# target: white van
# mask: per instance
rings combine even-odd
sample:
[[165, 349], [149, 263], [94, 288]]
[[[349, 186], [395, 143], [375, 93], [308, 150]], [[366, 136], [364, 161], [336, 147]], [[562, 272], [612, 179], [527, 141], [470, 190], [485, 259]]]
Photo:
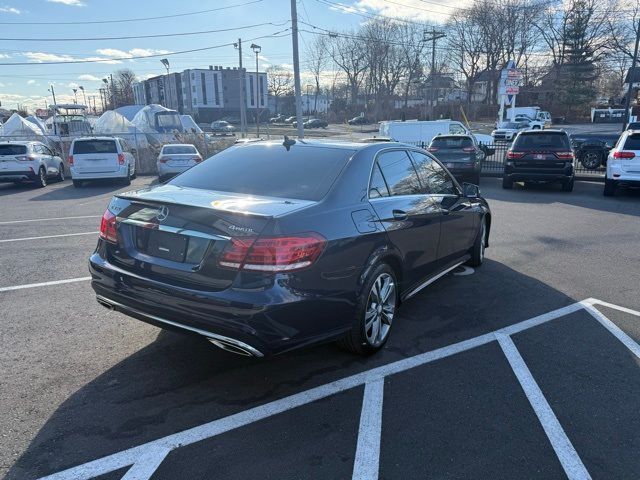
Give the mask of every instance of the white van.
[[380, 122], [379, 131], [379, 136], [391, 138], [391, 140], [416, 145], [428, 145], [436, 135], [470, 135], [475, 137], [478, 143], [488, 145], [494, 143], [491, 135], [475, 134], [469, 131], [465, 125], [458, 121], [446, 119], [447, 120], [423, 121], [414, 120], [404, 121], [386, 121]]
[[68, 160], [74, 187], [80, 187], [84, 181], [104, 179], [121, 179], [125, 185], [129, 185], [131, 180], [136, 175], [135, 158], [123, 139], [115, 137], [84, 137], [74, 139], [70, 147]]

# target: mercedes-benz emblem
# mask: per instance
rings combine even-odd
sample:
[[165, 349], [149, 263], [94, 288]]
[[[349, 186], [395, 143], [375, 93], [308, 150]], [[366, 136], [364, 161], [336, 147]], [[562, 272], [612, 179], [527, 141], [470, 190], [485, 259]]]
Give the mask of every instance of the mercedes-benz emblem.
[[159, 222], [161, 222], [165, 220], [168, 216], [169, 214], [169, 210], [167, 206], [162, 206], [158, 213], [156, 217]]

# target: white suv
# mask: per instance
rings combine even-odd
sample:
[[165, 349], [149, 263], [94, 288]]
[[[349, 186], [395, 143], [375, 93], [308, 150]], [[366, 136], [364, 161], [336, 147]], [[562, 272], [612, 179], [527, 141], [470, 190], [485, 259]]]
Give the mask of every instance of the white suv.
[[604, 196], [614, 196], [617, 186], [633, 186], [640, 187], [640, 130], [628, 130], [621, 135], [616, 145], [608, 154], [604, 191]]
[[125, 185], [129, 185], [131, 180], [136, 175], [135, 158], [123, 139], [116, 137], [84, 137], [74, 139], [70, 147], [68, 160], [74, 187], [80, 187], [84, 181], [106, 179], [121, 179]]
[[37, 141], [15, 142], [0, 142], [0, 182], [14, 182], [31, 181], [38, 187], [46, 187], [49, 178], [54, 178], [59, 181], [64, 181], [65, 177], [63, 160], [42, 143]]

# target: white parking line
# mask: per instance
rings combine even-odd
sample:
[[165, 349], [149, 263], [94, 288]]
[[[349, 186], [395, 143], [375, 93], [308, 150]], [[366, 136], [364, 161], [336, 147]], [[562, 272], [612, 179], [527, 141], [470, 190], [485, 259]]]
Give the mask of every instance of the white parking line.
[[508, 329], [519, 331], [536, 326], [582, 309], [582, 303], [578, 302], [505, 328], [447, 346], [372, 369], [259, 406], [131, 448], [42, 478], [42, 480], [79, 480], [88, 479], [139, 463], [143, 464], [147, 454], [152, 458], [156, 458], [153, 453], [165, 448], [171, 450], [195, 443], [324, 398], [369, 382], [382, 381], [386, 376], [398, 373], [496, 341], [496, 335], [507, 335]]
[[85, 281], [91, 280], [91, 277], [79, 277], [75, 278], [60, 280], [45, 282], [28, 284], [18, 285], [16, 286], [0, 287], [0, 292], [12, 291], [17, 290], [48, 286], [80, 282]]
[[509, 336], [500, 334], [496, 337], [509, 363], [545, 432], [569, 480], [585, 480], [591, 478], [579, 456], [563, 429], [515, 345]]
[[[603, 302], [595, 301], [590, 305], [585, 303], [585, 309], [601, 324], [607, 329], [622, 343], [638, 358], [640, 359], [640, 345], [636, 342], [603, 314], [592, 306], [594, 304], [604, 304]], [[637, 316], [640, 316], [640, 312], [636, 312], [628, 309], [618, 309]], [[612, 306], [611, 308], [616, 308], [616, 306]]]
[[122, 478], [121, 480], [148, 480], [170, 452], [172, 450], [165, 448], [161, 448], [156, 451], [151, 451], [146, 454], [132, 466]]
[[37, 219], [16, 220], [6, 221], [0, 221], [0, 225], [4, 225], [24, 223], [37, 222], [51, 221], [60, 220], [81, 219], [92, 218], [101, 218], [101, 215], [85, 215], [83, 216], [56, 217], [43, 218]]
[[359, 427], [359, 431], [352, 478], [354, 480], [373, 480], [378, 479], [379, 473], [379, 463], [382, 420], [382, 413], [384, 390], [384, 379], [380, 379], [365, 383], [365, 389], [364, 393]]
[[28, 237], [9, 239], [1, 239], [0, 243], [5, 243], [23, 241], [37, 240], [44, 239], [57, 238], [78, 236], [89, 235], [98, 235], [99, 232], [95, 231], [91, 231], [89, 232], [85, 232], [66, 234], [50, 235], [46, 236]]

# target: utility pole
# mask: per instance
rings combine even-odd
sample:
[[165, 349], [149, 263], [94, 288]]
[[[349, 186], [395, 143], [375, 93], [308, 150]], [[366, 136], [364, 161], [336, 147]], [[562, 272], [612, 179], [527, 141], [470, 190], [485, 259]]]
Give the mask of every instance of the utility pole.
[[632, 61], [632, 65], [628, 75], [629, 79], [629, 85], [627, 94], [625, 102], [625, 107], [623, 119], [623, 125], [622, 129], [623, 133], [629, 121], [629, 113], [631, 97], [633, 90], [633, 81], [635, 77], [635, 73], [636, 66], [638, 59], [638, 53], [640, 41], [640, 18], [638, 22], [638, 27], [636, 37], [633, 60]]
[[300, 139], [304, 138], [303, 124], [302, 119], [301, 91], [300, 70], [299, 60], [298, 37], [297, 12], [296, 0], [291, 0], [291, 11], [292, 33], [293, 60], [294, 74], [295, 102], [296, 112], [297, 130], [298, 138]]
[[114, 85], [113, 76], [114, 75], [110, 74], [111, 87], [112, 107], [113, 111], [114, 110], [117, 108], [115, 100], [115, 92]]
[[251, 47], [254, 52], [256, 56], [256, 77], [254, 87], [255, 87], [256, 107], [256, 137], [259, 138], [259, 134], [260, 130], [259, 131], [260, 117], [260, 107], [259, 102], [260, 98], [259, 79], [258, 63], [259, 59], [258, 57], [261, 50], [261, 46], [252, 43]]
[[243, 66], [242, 61], [242, 41], [239, 37], [237, 44], [233, 45], [238, 49], [239, 55], [239, 72], [240, 94], [240, 121], [241, 135], [244, 139], [246, 136], [246, 130], [247, 126], [246, 121], [246, 102], [245, 83], [245, 79]]
[[55, 118], [57, 110], [57, 104], [55, 96], [55, 92], [53, 84], [50, 85], [50, 90], [52, 94], [53, 102], [53, 123], [52, 121], [53, 127], [54, 135], [57, 135], [56, 123]]
[[[424, 42], [431, 41], [432, 43], [432, 49], [431, 74], [430, 72], [431, 79], [431, 83], [429, 99], [430, 107], [430, 119], [433, 120], [434, 115], [435, 99], [436, 95], [435, 80], [436, 70], [435, 65], [436, 43], [437, 40], [446, 36], [444, 32], [440, 31], [436, 31], [432, 26], [432, 30], [430, 32], [426, 31], [424, 33]], [[427, 34], [431, 36], [431, 38], [427, 38]]]

